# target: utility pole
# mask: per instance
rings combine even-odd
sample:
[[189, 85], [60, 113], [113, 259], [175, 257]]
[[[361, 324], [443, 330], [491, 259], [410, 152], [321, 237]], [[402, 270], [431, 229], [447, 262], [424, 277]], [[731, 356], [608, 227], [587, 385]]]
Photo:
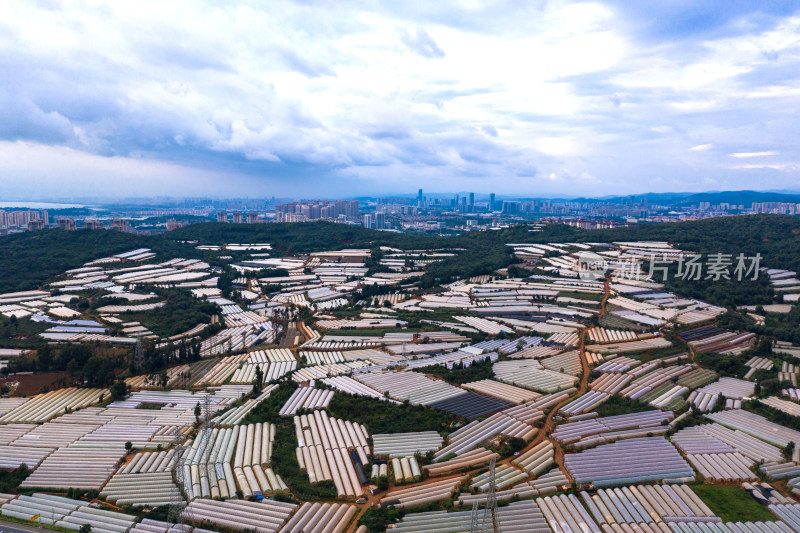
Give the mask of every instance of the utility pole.
[[185, 484], [184, 474], [185, 456], [187, 448], [181, 444], [182, 437], [181, 432], [181, 426], [176, 426], [173, 442], [175, 444], [171, 467], [173, 477], [173, 481], [178, 485], [178, 490], [172, 498], [169, 506], [167, 522], [171, 525], [175, 525], [183, 523], [183, 514], [186, 507], [186, 502], [183, 495], [183, 488]]
[[134, 358], [134, 365], [137, 371], [141, 371], [144, 365], [145, 360], [144, 356], [144, 352], [141, 337], [139, 337], [136, 342]]

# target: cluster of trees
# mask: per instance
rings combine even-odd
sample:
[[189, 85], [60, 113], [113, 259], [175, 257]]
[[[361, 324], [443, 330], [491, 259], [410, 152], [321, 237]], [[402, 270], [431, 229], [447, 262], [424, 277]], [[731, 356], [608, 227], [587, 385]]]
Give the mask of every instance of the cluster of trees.
[[724, 355], [716, 353], [699, 353], [694, 356], [695, 362], [703, 368], [713, 370], [721, 376], [728, 377], [742, 377], [750, 369], [743, 364], [748, 360], [743, 357], [733, 357], [728, 355]]
[[382, 508], [379, 507], [367, 509], [358, 521], [358, 525], [366, 526], [368, 533], [381, 533], [385, 532], [390, 524], [394, 524], [405, 516], [405, 511], [402, 509], [397, 509], [393, 507], [387, 508]]
[[280, 381], [279, 387], [273, 391], [268, 398], [261, 402], [252, 410], [246, 415], [242, 422], [243, 425], [258, 423], [277, 423], [285, 422], [286, 418], [279, 416], [279, 411], [298, 387], [298, 384], [292, 380]]
[[247, 271], [244, 276], [251, 279], [255, 278], [257, 279], [264, 278], [277, 277], [281, 277], [288, 276], [289, 274], [288, 270], [284, 268], [267, 268], [254, 271]]
[[126, 322], [133, 321], [138, 321], [160, 337], [170, 337], [189, 330], [201, 323], [210, 323], [213, 315], [217, 314], [217, 308], [213, 303], [194, 297], [187, 289], [156, 289], [159, 298], [166, 301], [166, 305], [150, 311], [133, 313], [123, 313], [122, 317]]
[[377, 245], [382, 245], [405, 249], [427, 249], [439, 246], [441, 242], [438, 238], [405, 234], [382, 232], [361, 227], [322, 221], [299, 224], [285, 223], [257, 224], [239, 224], [209, 223], [192, 225], [173, 231], [168, 234], [171, 239], [199, 240], [204, 243], [219, 245], [232, 242], [267, 242], [273, 245], [273, 255], [289, 255], [301, 253], [334, 249], [338, 247], [361, 248], [371, 248]]
[[142, 346], [142, 360], [138, 367], [134, 357], [131, 357], [130, 370], [132, 374], [141, 373], [147, 373], [154, 374], [165, 369], [172, 363], [189, 363], [201, 360], [201, 342], [198, 338], [191, 341], [182, 340], [178, 345], [171, 343], [158, 348], [154, 342], [144, 342]]
[[147, 238], [122, 232], [82, 230], [78, 231], [47, 230], [9, 235], [0, 239], [0, 246], [3, 252], [0, 256], [0, 293], [36, 289], [45, 281], [71, 268], [76, 268], [93, 259], [126, 251], [140, 247], [147, 247]]
[[429, 407], [411, 405], [406, 402], [400, 405], [372, 398], [351, 395], [343, 393], [336, 393], [333, 398], [328, 409], [332, 416], [346, 419], [365, 425], [370, 434], [427, 431], [449, 432], [452, 416], [446, 413]]
[[448, 382], [455, 385], [460, 385], [485, 379], [493, 379], [494, 375], [491, 358], [487, 357], [479, 361], [475, 361], [470, 365], [466, 366], [461, 362], [454, 364], [452, 368], [448, 368], [444, 365], [436, 365], [415, 369], [418, 372], [435, 376]]
[[9, 362], [8, 372], [37, 371], [41, 372], [50, 371], [66, 371], [70, 378], [85, 380], [90, 386], [105, 386], [114, 382], [116, 369], [124, 365], [125, 356], [118, 351], [108, 348], [102, 349], [94, 349], [89, 345], [81, 344], [57, 346], [42, 344], [38, 349], [36, 357], [29, 357], [13, 359]]
[[20, 484], [30, 475], [31, 471], [26, 464], [22, 464], [22, 465], [12, 470], [8, 470], [0, 469], [0, 492], [8, 494], [11, 494], [15, 493]]
[[623, 396], [614, 395], [596, 409], [596, 411], [600, 417], [612, 416], [635, 413], [647, 411], [653, 408], [646, 403], [637, 401], [622, 397]]
[[773, 337], [779, 340], [800, 344], [800, 306], [794, 304], [788, 314], [767, 313], [764, 326], [754, 326], [749, 329], [760, 335], [764, 335]]

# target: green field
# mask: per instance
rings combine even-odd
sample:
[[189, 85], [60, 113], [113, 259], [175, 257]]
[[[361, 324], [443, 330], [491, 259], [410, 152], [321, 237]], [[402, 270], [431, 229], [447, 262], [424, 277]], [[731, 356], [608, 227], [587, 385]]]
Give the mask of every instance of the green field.
[[735, 521], [775, 521], [776, 519], [768, 510], [753, 499], [748, 492], [738, 486], [691, 485], [692, 490], [702, 499], [715, 515], [719, 516], [724, 522]]

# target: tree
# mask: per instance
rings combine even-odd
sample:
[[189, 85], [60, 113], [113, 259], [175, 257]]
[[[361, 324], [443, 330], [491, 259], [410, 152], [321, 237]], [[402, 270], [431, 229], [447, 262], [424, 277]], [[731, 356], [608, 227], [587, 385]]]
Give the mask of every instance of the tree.
[[96, 355], [88, 359], [84, 367], [84, 373], [86, 378], [90, 385], [95, 386], [103, 386], [113, 379], [114, 362], [109, 359]]
[[117, 380], [110, 388], [111, 394], [111, 398], [115, 401], [123, 399], [127, 394], [127, 388], [125, 382], [121, 380]]
[[66, 367], [66, 372], [67, 370], [69, 377], [73, 377], [77, 369], [78, 365], [77, 361], [73, 358], [72, 358], [67, 362]]
[[782, 451], [784, 456], [787, 460], [791, 460], [795, 446], [795, 443], [791, 440], [783, 449]]
[[195, 406], [194, 410], [194, 414], [196, 421], [196, 423], [199, 423], [200, 416], [202, 412], [202, 411], [199, 401]]
[[125, 448], [128, 453], [130, 453], [133, 447], [132, 443], [131, 441], [127, 441], [126, 443], [125, 441]]
[[52, 365], [52, 350], [50, 344], [45, 344], [38, 350], [37, 355], [38, 369], [41, 371], [45, 371], [50, 369]]
[[80, 526], [79, 533], [91, 533], [92, 529], [91, 525], [87, 523], [86, 523]]
[[263, 377], [263, 371], [261, 370], [260, 365], [257, 365], [255, 371], [255, 377], [253, 383], [253, 394], [258, 394], [262, 391]]

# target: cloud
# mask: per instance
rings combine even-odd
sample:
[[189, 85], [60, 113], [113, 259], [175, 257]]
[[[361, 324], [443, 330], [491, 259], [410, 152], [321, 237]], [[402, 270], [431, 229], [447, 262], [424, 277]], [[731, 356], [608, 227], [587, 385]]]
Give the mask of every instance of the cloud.
[[499, 134], [496, 128], [490, 125], [485, 125], [481, 127], [481, 131], [488, 135], [493, 137], [497, 137]]
[[729, 154], [730, 157], [739, 158], [745, 158], [764, 157], [777, 155], [775, 151], [762, 151], [760, 152], [743, 152], [733, 153]]
[[445, 57], [445, 53], [436, 43], [424, 29], [420, 29], [410, 32], [405, 28], [400, 31], [400, 39], [411, 49], [423, 57], [428, 58], [441, 58]]
[[[267, 7], [241, 1], [65, 3], [9, 0], [0, 3], [0, 144], [7, 164], [0, 165], [0, 182], [7, 197], [27, 193], [33, 183], [42, 191], [115, 194], [141, 173], [141, 182], [154, 189], [192, 192], [191, 179], [203, 172], [202, 190], [212, 194], [272, 195], [276, 190], [332, 196], [415, 190], [420, 184], [522, 195], [547, 194], [601, 195], [666, 190], [698, 190], [700, 175], [714, 180], [719, 188], [751, 188], [755, 178], [765, 188], [796, 187], [800, 127], [800, 9], [793, 0], [760, 3], [721, 0], [670, 2], [644, 6], [619, 0], [520, 2], [508, 0], [377, 3], [367, 0], [307, 2], [276, 0]], [[755, 159], [780, 154], [781, 163], [732, 166], [730, 157]], [[88, 169], [95, 163], [106, 172], [107, 180], [94, 179]]]

